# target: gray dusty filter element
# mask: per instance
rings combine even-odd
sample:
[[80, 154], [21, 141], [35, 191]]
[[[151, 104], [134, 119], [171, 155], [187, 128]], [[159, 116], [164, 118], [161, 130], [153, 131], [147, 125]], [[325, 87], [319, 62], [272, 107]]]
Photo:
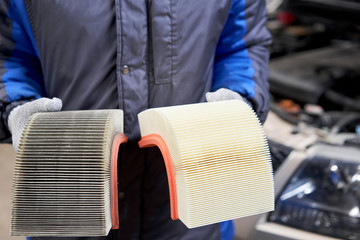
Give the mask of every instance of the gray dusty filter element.
[[21, 138], [16, 158], [13, 183], [11, 225], [11, 235], [16, 236], [105, 236], [115, 224], [111, 214], [113, 205], [118, 205], [112, 201], [111, 169], [113, 157], [117, 160], [117, 154], [112, 157], [113, 143], [116, 136], [123, 133], [123, 110], [94, 110], [92, 111], [71, 111], [51, 113], [35, 113], [28, 122]]

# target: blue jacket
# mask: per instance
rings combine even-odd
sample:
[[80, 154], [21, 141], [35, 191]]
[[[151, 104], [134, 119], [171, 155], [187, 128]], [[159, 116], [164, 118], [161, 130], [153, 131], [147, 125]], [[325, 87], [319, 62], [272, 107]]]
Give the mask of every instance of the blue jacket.
[[262, 122], [265, 120], [268, 109], [268, 92], [267, 71], [268, 53], [266, 47], [270, 42], [270, 35], [264, 25], [266, 20], [265, 1], [261, 0], [198, 0], [194, 1], [120, 0], [111, 1], [95, 0], [59, 1], [55, 0], [0, 0], [0, 139], [8, 138], [7, 118], [10, 111], [16, 106], [24, 102], [44, 96], [63, 99], [63, 110], [120, 108], [124, 110], [124, 130], [130, 140], [122, 153], [119, 191], [127, 197], [120, 200], [120, 223], [122, 227], [116, 235], [120, 238], [169, 239], [176, 236], [180, 239], [219, 239], [219, 229], [213, 226], [188, 231], [182, 225], [169, 219], [166, 175], [162, 165], [161, 156], [156, 150], [138, 150], [137, 143], [140, 135], [136, 115], [147, 108], [192, 103], [205, 101], [205, 93], [224, 87], [238, 92], [250, 101]]

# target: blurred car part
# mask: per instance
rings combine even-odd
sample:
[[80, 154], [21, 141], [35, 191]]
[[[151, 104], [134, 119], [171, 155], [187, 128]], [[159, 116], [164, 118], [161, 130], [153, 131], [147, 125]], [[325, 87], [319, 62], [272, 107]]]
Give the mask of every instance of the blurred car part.
[[276, 194], [277, 198], [276, 203], [276, 209], [273, 213], [263, 215], [256, 226], [255, 239], [338, 239], [360, 239], [360, 201], [359, 191], [360, 149], [352, 147], [333, 146], [325, 144], [316, 144], [307, 150], [306, 153], [300, 152], [293, 152], [275, 175]]
[[299, 52], [294, 54], [272, 59], [270, 63], [270, 75], [269, 79], [271, 92], [281, 98], [288, 98], [303, 103], [321, 104], [325, 109], [348, 110], [360, 111], [360, 101], [358, 100], [360, 96], [360, 46], [355, 44], [337, 44], [323, 48]]
[[360, 239], [360, 183], [360, 21], [360, 0], [290, 0], [278, 1], [267, 1], [269, 17], [268, 27], [273, 36], [273, 43], [270, 49], [271, 54], [269, 83], [272, 99], [270, 106], [271, 112], [264, 126], [269, 142], [270, 149], [278, 144], [287, 147], [290, 153], [278, 154], [273, 163], [275, 174], [275, 193], [277, 198], [274, 212], [261, 215], [248, 239], [290, 240], [301, 239], [329, 240], [334, 239]]

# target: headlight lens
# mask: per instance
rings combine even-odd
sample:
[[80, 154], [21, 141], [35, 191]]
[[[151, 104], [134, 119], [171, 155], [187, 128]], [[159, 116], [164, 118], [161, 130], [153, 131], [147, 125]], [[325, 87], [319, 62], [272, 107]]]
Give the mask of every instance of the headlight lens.
[[304, 160], [289, 181], [286, 186], [277, 199], [275, 205], [275, 211], [269, 214], [269, 221], [278, 223], [316, 233], [327, 235], [344, 239], [360, 239], [360, 167], [359, 163], [331, 159], [317, 156], [314, 156], [310, 159]]

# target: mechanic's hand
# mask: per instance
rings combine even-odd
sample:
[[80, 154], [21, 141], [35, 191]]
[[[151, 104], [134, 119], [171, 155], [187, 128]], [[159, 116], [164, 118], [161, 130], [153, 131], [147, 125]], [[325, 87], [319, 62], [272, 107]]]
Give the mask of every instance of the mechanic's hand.
[[13, 146], [16, 152], [17, 152], [21, 136], [27, 122], [34, 113], [41, 112], [51, 112], [60, 111], [62, 107], [62, 103], [61, 99], [57, 98], [50, 99], [48, 98], [41, 98], [24, 104], [14, 108], [10, 113], [8, 120], [9, 129], [12, 134], [12, 138]]
[[206, 98], [207, 102], [211, 102], [229, 100], [244, 100], [240, 94], [231, 90], [225, 88], [221, 88], [214, 92], [210, 92], [206, 93]]

